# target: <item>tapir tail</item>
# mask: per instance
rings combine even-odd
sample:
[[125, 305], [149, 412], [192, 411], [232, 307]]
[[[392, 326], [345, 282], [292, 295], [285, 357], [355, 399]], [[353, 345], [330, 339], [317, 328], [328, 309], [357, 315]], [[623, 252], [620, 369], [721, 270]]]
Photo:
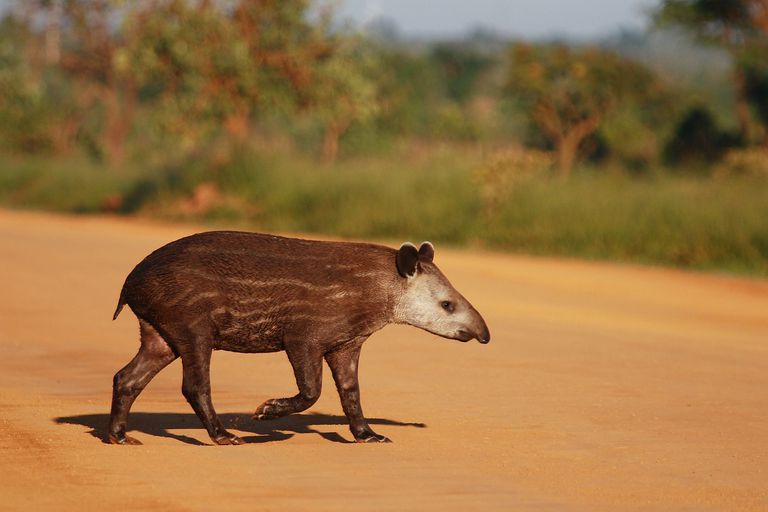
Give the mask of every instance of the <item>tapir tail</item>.
[[124, 294], [124, 288], [123, 288], [120, 295], [116, 309], [113, 315], [113, 321], [116, 319], [122, 310], [126, 302], [125, 303]]

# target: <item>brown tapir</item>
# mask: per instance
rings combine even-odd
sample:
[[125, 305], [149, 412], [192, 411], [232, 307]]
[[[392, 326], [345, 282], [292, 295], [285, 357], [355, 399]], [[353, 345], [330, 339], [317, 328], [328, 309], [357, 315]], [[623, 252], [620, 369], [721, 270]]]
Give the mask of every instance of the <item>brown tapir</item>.
[[285, 351], [294, 370], [299, 392], [294, 397], [266, 400], [255, 412], [254, 419], [271, 419], [308, 409], [320, 396], [323, 358], [331, 369], [352, 434], [357, 442], [389, 442], [386, 437], [374, 433], [362, 415], [358, 382], [358, 361], [362, 343], [373, 333], [390, 323], [410, 324], [443, 337], [467, 341], [473, 338], [488, 344], [490, 335], [484, 319], [433, 264], [434, 248], [425, 241], [419, 249], [407, 242], [397, 250], [373, 244], [302, 240], [262, 234], [220, 231], [197, 234], [170, 243], [154, 251], [136, 266], [124, 282], [114, 319], [126, 303], [139, 319], [141, 343], [137, 356], [114, 376], [109, 441], [118, 444], [140, 444], [125, 433], [130, 406], [152, 378], [179, 356], [183, 366], [182, 392], [216, 444], [240, 444], [244, 441], [224, 429], [212, 405], [209, 370], [212, 349], [247, 353]]

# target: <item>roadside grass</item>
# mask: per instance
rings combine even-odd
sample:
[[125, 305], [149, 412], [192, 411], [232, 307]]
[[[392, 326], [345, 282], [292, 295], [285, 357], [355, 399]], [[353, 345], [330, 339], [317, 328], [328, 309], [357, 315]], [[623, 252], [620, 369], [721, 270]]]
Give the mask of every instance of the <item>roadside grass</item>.
[[515, 188], [495, 216], [488, 221], [482, 233], [483, 241], [490, 246], [521, 252], [666, 265], [743, 274], [768, 275], [768, 179], [755, 177], [712, 178], [689, 176], [660, 176], [646, 178], [583, 172], [564, 182], [540, 180]]
[[[579, 169], [568, 181], [546, 175], [518, 183], [490, 210], [483, 203], [473, 171], [480, 156], [465, 150], [447, 149], [344, 159], [331, 166], [321, 165], [308, 156], [285, 153], [268, 155], [238, 150], [225, 159], [195, 158], [162, 166], [130, 166], [109, 170], [87, 159], [6, 158], [0, 161], [0, 204], [7, 207], [86, 213], [109, 211], [207, 222], [213, 226], [234, 225], [256, 230], [315, 233], [355, 238], [429, 240], [439, 244], [480, 246], [521, 253], [635, 262], [768, 277], [768, 178], [736, 176], [716, 178], [658, 173], [643, 177], [602, 170]], [[204, 205], [184, 207], [203, 183], [214, 184], [217, 196]]]
[[0, 205], [7, 207], [78, 213], [98, 213], [108, 208], [109, 201], [113, 198], [121, 197], [133, 188], [147, 173], [134, 168], [122, 169], [118, 172], [106, 168], [87, 158], [55, 159], [40, 157], [17, 158], [11, 157], [0, 157]]

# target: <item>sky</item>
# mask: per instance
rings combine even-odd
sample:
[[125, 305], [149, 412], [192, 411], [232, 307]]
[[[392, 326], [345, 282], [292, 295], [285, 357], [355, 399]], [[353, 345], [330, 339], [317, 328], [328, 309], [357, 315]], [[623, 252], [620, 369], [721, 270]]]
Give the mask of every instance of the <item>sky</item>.
[[660, 3], [659, 0], [335, 0], [340, 18], [352, 20], [356, 25], [362, 25], [377, 18], [383, 18], [394, 21], [402, 35], [419, 37], [433, 37], [461, 35], [479, 26], [490, 28], [504, 35], [526, 38], [540, 38], [563, 37], [582, 39], [597, 38], [615, 33], [622, 28], [643, 29], [647, 23], [647, 11]]
[[[622, 28], [643, 29], [647, 22], [646, 12], [659, 4], [661, 0], [311, 0], [316, 5], [332, 5], [336, 7], [339, 19], [348, 19], [361, 26], [377, 18], [384, 18], [394, 22], [403, 35], [415, 37], [438, 37], [463, 35], [478, 27], [490, 28], [506, 36], [515, 36], [523, 38], [560, 38], [593, 39], [613, 34]], [[15, 2], [10, 0], [0, 0], [0, 12], [6, 9]]]

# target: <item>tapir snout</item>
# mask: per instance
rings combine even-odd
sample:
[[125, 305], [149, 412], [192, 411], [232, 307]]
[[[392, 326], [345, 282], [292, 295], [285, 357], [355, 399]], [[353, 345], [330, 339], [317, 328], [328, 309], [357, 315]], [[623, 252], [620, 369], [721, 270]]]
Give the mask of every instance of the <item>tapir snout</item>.
[[472, 339], [477, 339], [480, 343], [485, 344], [490, 343], [490, 333], [486, 323], [482, 317], [477, 311], [473, 309], [474, 323], [473, 327], [470, 329], [460, 329], [457, 338], [459, 341], [466, 342]]
[[483, 320], [482, 329], [474, 336], [480, 343], [485, 344], [489, 343], [491, 338], [489, 330], [487, 326]]

